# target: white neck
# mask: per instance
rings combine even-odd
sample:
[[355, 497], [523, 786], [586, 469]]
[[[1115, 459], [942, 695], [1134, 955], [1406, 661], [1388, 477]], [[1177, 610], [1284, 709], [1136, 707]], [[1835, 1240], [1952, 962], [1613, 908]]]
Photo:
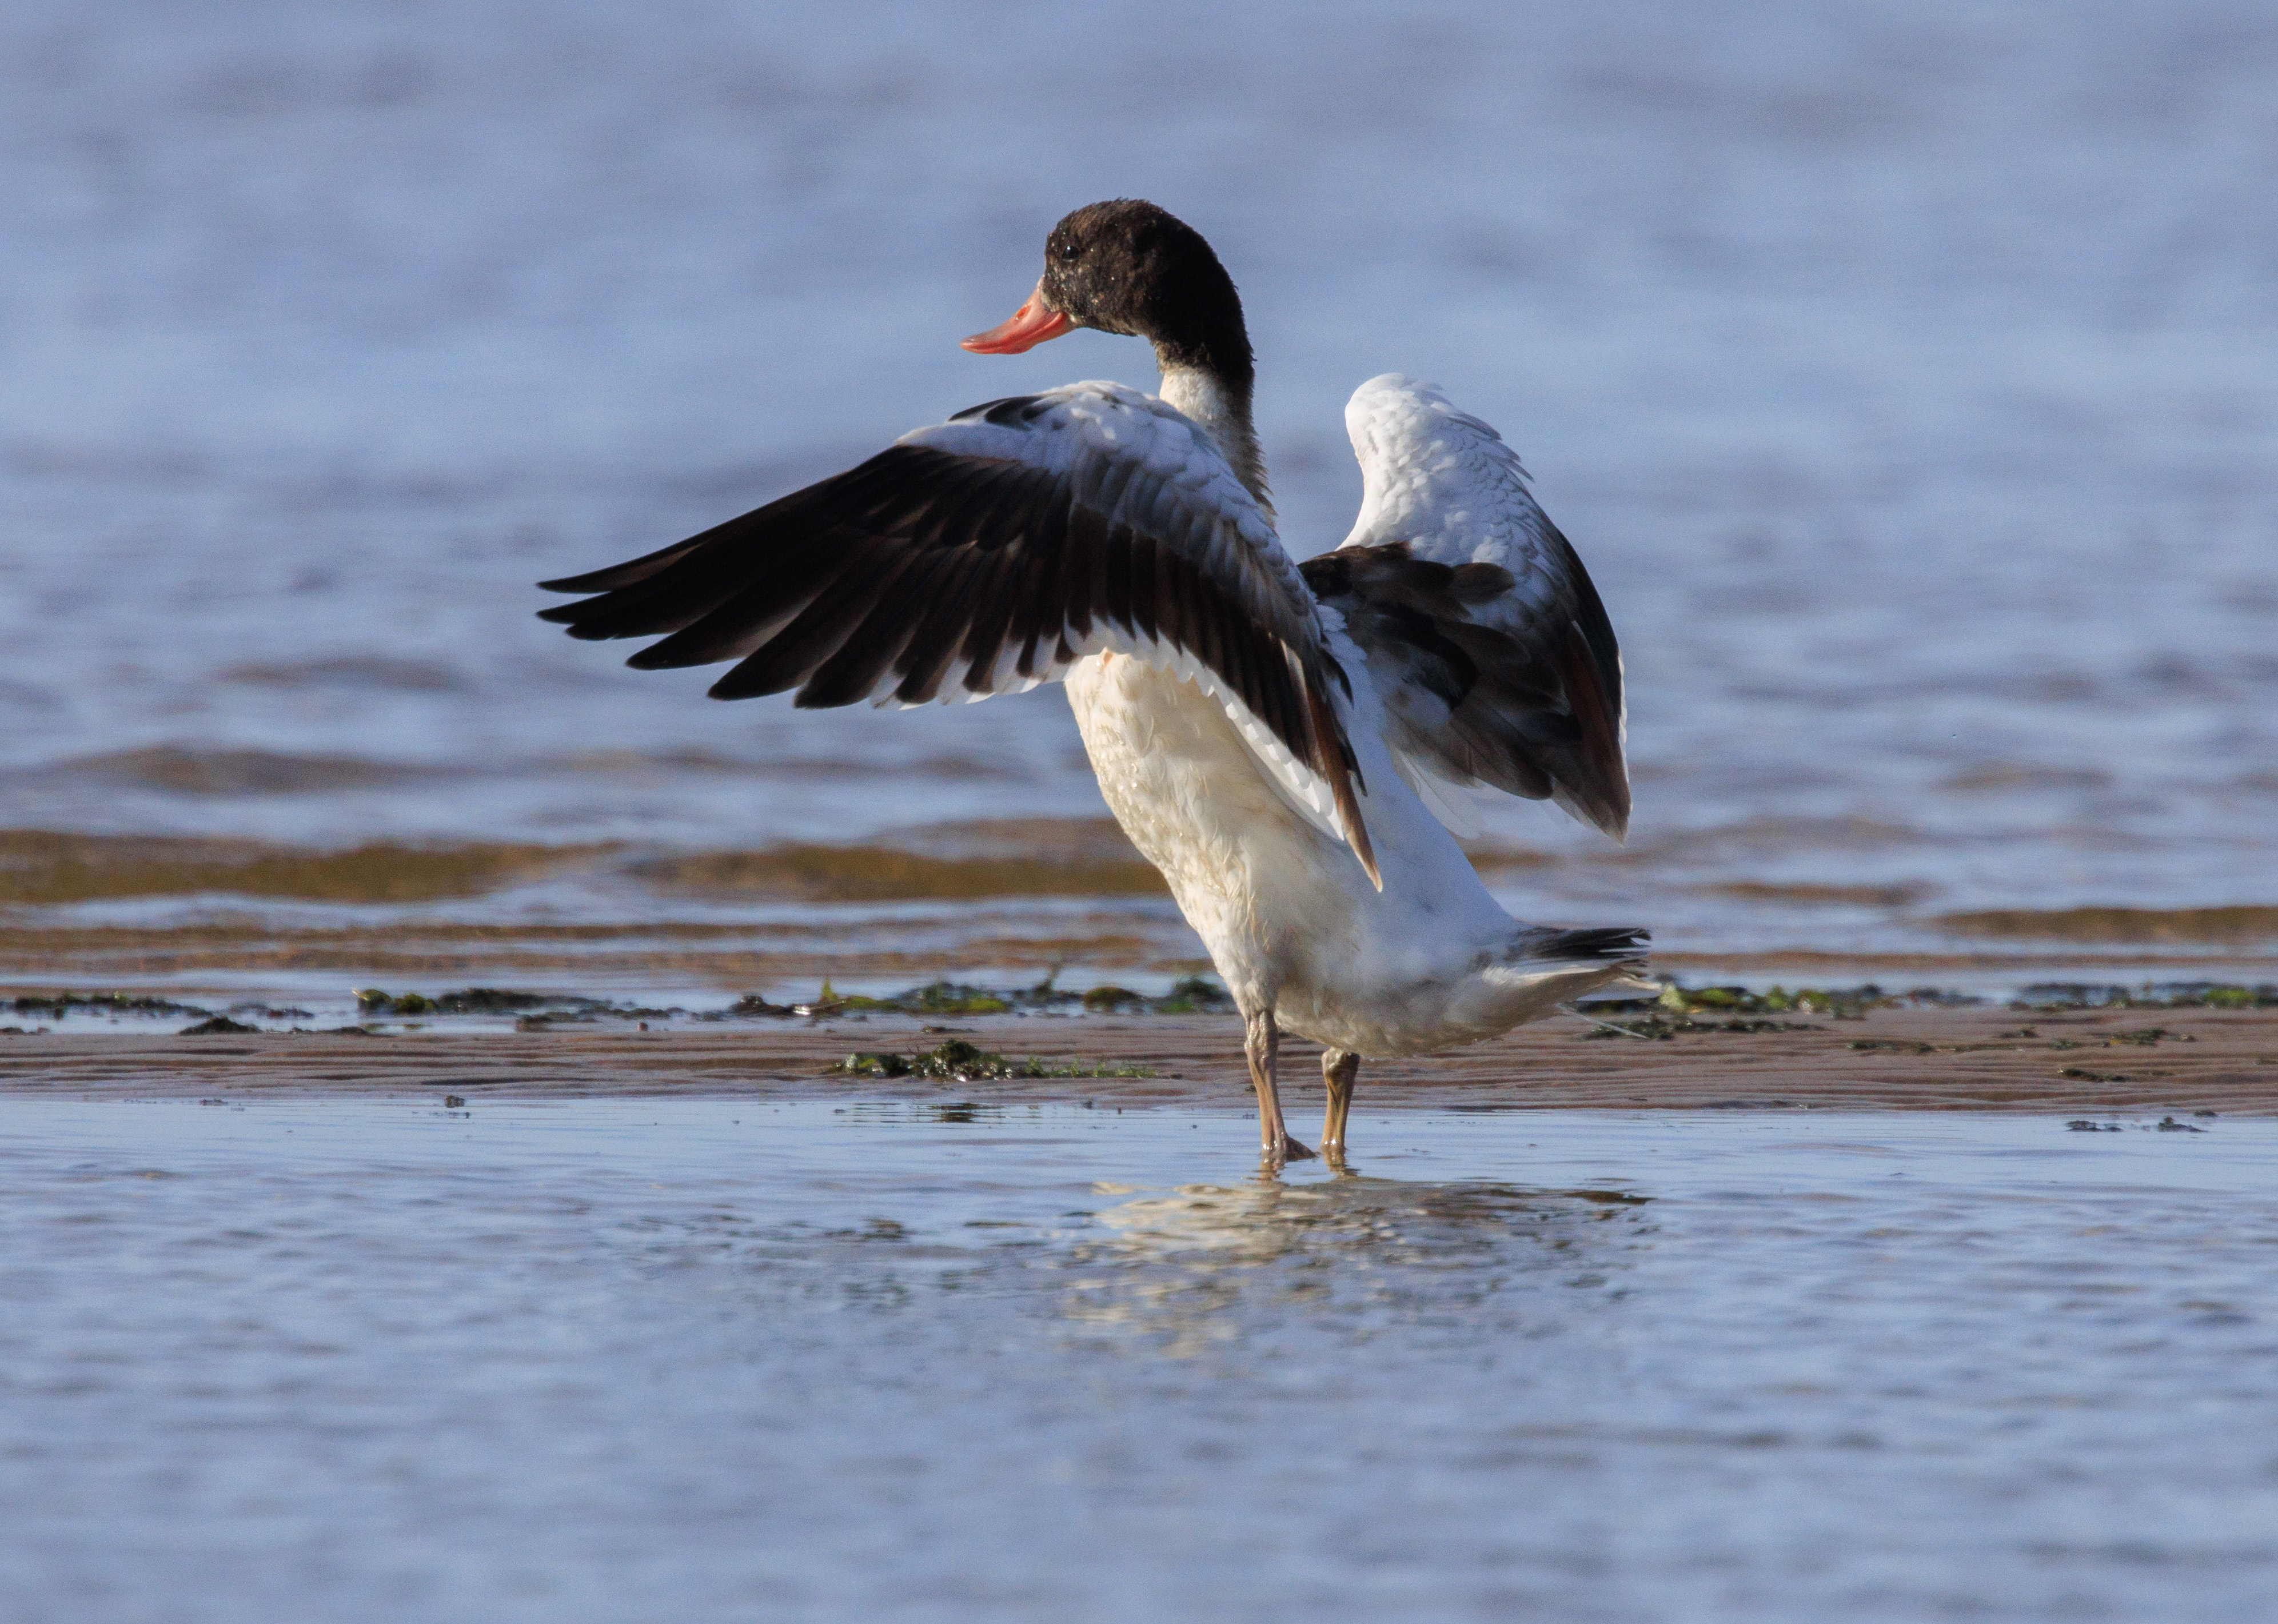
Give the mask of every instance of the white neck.
[[1273, 509], [1247, 402], [1235, 399], [1215, 376], [1196, 367], [1164, 368], [1159, 397], [1210, 433], [1235, 473], [1253, 497], [1270, 521]]

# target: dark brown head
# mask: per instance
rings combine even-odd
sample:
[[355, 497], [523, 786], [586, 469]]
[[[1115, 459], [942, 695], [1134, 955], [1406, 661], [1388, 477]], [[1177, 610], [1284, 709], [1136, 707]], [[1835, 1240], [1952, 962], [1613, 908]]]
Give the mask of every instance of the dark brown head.
[[1085, 206], [1063, 218], [1047, 238], [1044, 272], [1026, 304], [1005, 325], [964, 341], [966, 349], [985, 354], [1015, 354], [1079, 326], [1149, 339], [1164, 370], [1194, 369], [1210, 373], [1232, 392], [1248, 397], [1255, 372], [1238, 295], [1230, 278], [1203, 236], [1169, 213], [1147, 201], [1118, 200]]

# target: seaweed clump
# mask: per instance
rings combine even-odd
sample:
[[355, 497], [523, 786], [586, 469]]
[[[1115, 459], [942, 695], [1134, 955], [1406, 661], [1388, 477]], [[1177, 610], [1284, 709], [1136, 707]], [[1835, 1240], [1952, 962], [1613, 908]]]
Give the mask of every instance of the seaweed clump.
[[1579, 1035], [1585, 1039], [1609, 1039], [1618, 1037], [1668, 1041], [1683, 1033], [1725, 1032], [1730, 1033], [1798, 1032], [1820, 1030], [1811, 1023], [1786, 1022], [1763, 1018], [1701, 1021], [1686, 1016], [1671, 1017], [1655, 1013], [1646, 1015], [1642, 1019], [1624, 1023], [1600, 1022], [1592, 1030]]
[[470, 1015], [521, 1014], [539, 1009], [604, 1008], [603, 1001], [570, 995], [542, 994], [493, 988], [470, 987], [430, 996], [410, 992], [397, 996], [378, 988], [359, 989], [354, 993], [359, 1011], [367, 1015], [418, 1015], [442, 1014]]
[[72, 1013], [144, 1015], [155, 1017], [211, 1016], [215, 1012], [200, 1006], [150, 996], [114, 993], [80, 993], [63, 992], [51, 994], [19, 996], [0, 1006], [16, 1015], [59, 1019]]
[[1175, 983], [1161, 1000], [1151, 1000], [1150, 1013], [1176, 1015], [1231, 1011], [1235, 1006], [1228, 992], [1209, 977], [1197, 975], [1185, 977]]
[[1824, 1015], [1838, 1020], [1861, 1020], [1873, 1009], [1923, 1006], [1952, 1007], [1978, 1003], [1976, 997], [1927, 986], [1892, 993], [1874, 984], [1833, 988], [1804, 987], [1791, 991], [1777, 985], [1760, 993], [1740, 986], [1684, 987], [1671, 981], [1655, 998], [1590, 1001], [1585, 1013], [1642, 1016], [1627, 1022], [1601, 1021], [1585, 1038], [1632, 1038], [1665, 1040], [1684, 1033], [1749, 1033], [1819, 1030], [1816, 1024], [1773, 1018], [1785, 1014]]
[[1120, 986], [1102, 986], [1080, 993], [1058, 988], [1055, 975], [1024, 989], [999, 989], [941, 979], [883, 997], [836, 993], [827, 979], [814, 1001], [780, 1007], [747, 994], [730, 1013], [817, 1018], [877, 1014], [929, 1016], [967, 1016], [1082, 1009], [1090, 1013], [1198, 1014], [1232, 1010], [1234, 1000], [1212, 978], [1197, 974], [1181, 978], [1162, 997], [1150, 997]]
[[[354, 993], [360, 1016], [415, 1018], [452, 1015], [514, 1015], [520, 1030], [541, 1030], [556, 1024], [679, 1018], [704, 1022], [899, 1015], [932, 1018], [1052, 1012], [1125, 1013], [1183, 1015], [1232, 1010], [1233, 999], [1209, 976], [1192, 975], [1181, 978], [1161, 997], [1150, 997], [1122, 987], [1105, 986], [1081, 992], [1059, 989], [1055, 974], [1028, 988], [1002, 989], [941, 978], [885, 996], [837, 992], [827, 979], [813, 1000], [778, 1004], [755, 993], [745, 994], [723, 1009], [691, 1011], [680, 1007], [655, 1007], [572, 994], [471, 987], [429, 994], [365, 987]], [[144, 1000], [150, 1013], [210, 1014], [203, 1009]], [[47, 1014], [50, 1001], [19, 1000], [19, 1013]]]
[[1017, 1061], [953, 1037], [930, 1051], [907, 1056], [891, 1052], [857, 1052], [826, 1069], [832, 1074], [880, 1077], [913, 1077], [944, 1082], [1050, 1077], [1147, 1077], [1155, 1075], [1150, 1068], [1126, 1066], [1080, 1066], [1031, 1058]]
[[484, 987], [469, 987], [429, 996], [416, 992], [394, 995], [378, 988], [359, 989], [355, 995], [359, 1013], [365, 1016], [515, 1015], [518, 1030], [542, 1030], [557, 1023], [661, 1019], [687, 1013], [677, 1007], [661, 1008], [612, 1001], [572, 994], [540, 993]]

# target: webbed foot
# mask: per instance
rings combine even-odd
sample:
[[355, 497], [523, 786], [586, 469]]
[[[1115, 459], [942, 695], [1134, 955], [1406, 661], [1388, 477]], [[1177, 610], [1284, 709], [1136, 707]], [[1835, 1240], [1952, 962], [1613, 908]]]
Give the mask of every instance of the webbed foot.
[[1278, 1151], [1270, 1145], [1262, 1149], [1262, 1160], [1269, 1165], [1279, 1166], [1286, 1162], [1317, 1159], [1319, 1153], [1296, 1139], [1285, 1138]]

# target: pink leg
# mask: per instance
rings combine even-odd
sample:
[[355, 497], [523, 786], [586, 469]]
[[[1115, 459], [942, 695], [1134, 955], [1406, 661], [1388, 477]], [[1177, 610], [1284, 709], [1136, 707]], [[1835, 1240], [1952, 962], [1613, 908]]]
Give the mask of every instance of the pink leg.
[[1326, 1094], [1326, 1107], [1320, 1153], [1334, 1165], [1342, 1168], [1345, 1154], [1347, 1121], [1356, 1084], [1360, 1056], [1330, 1047], [1322, 1053], [1322, 1069]]
[[1290, 1160], [1309, 1159], [1316, 1153], [1288, 1136], [1278, 1098], [1278, 1029], [1270, 1010], [1245, 1016], [1245, 1053], [1258, 1105], [1262, 1159], [1268, 1166], [1277, 1168]]

